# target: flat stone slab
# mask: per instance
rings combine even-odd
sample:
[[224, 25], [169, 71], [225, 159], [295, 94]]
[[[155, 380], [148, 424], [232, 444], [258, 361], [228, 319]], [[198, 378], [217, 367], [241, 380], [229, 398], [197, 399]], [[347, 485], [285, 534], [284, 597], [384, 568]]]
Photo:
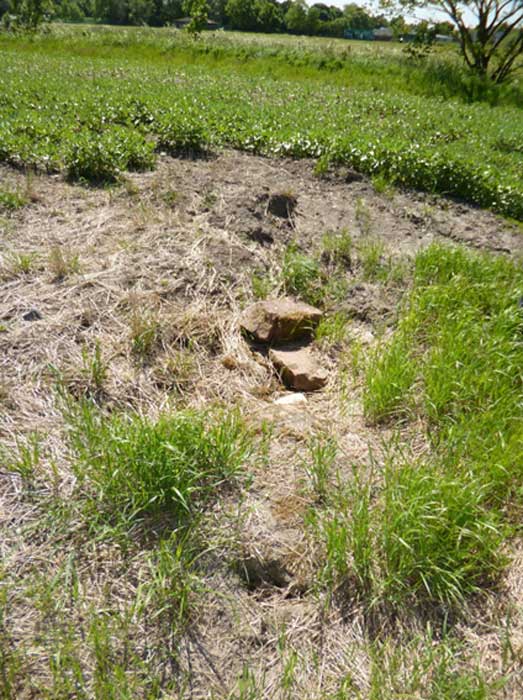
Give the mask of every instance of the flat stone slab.
[[273, 344], [280, 344], [308, 337], [323, 315], [320, 310], [307, 304], [289, 299], [283, 298], [258, 302], [248, 307], [243, 313], [240, 322], [242, 330], [255, 340], [262, 343]]
[[291, 348], [271, 349], [269, 352], [269, 357], [284, 384], [288, 387], [298, 391], [314, 391], [322, 388], [328, 382], [328, 372], [318, 364], [308, 348], [304, 347], [300, 348]]

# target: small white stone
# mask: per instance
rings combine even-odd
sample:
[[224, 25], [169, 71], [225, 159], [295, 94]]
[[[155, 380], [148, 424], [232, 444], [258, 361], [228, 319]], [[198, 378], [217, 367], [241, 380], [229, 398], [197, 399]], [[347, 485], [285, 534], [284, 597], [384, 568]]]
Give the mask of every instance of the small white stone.
[[274, 401], [275, 404], [284, 405], [292, 405], [306, 403], [307, 400], [304, 394], [300, 393], [294, 393], [292, 394], [287, 394], [279, 398]]
[[375, 339], [375, 338], [372, 332], [367, 330], [364, 330], [358, 337], [358, 339], [362, 344], [369, 345], [373, 343]]

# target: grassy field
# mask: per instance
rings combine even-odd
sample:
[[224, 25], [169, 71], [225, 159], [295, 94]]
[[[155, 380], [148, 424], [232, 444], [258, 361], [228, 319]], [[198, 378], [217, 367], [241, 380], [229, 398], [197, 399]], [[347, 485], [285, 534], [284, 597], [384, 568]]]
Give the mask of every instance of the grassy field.
[[[225, 145], [263, 155], [317, 158], [319, 170], [329, 162], [345, 164], [398, 185], [455, 196], [519, 220], [523, 220], [521, 94], [516, 87], [485, 95], [457, 66], [456, 57], [447, 50], [425, 63], [410, 62], [394, 47], [373, 52], [367, 45], [359, 47], [338, 42], [301, 41], [296, 45], [282, 39], [239, 41], [226, 35], [211, 36], [194, 43], [174, 32], [90, 29], [58, 30], [31, 41], [0, 37], [3, 64], [0, 133], [0, 157], [4, 162], [54, 171], [64, 169], [75, 179], [112, 181], [120, 171], [153, 169], [156, 152], [195, 152]], [[470, 102], [476, 96], [484, 97], [484, 101]]]
[[[440, 195], [450, 193], [518, 220], [523, 218], [521, 94], [517, 85], [493, 94], [469, 82], [447, 47], [428, 61], [411, 64], [398, 46], [228, 34], [207, 35], [196, 43], [172, 30], [55, 27], [33, 38], [0, 36], [0, 331], [0, 700], [519, 700], [523, 694], [523, 285], [521, 228], [515, 222]], [[310, 349], [330, 377], [326, 387], [292, 402], [263, 351], [241, 335], [241, 311], [258, 299], [290, 296], [318, 306], [323, 312]], [[282, 215], [270, 210], [273, 194], [294, 204]]]

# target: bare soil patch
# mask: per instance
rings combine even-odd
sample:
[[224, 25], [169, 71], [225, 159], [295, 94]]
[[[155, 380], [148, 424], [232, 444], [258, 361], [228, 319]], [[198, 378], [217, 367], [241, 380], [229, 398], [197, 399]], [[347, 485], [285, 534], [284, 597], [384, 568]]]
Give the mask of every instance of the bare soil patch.
[[[239, 332], [240, 311], [253, 301], [253, 275], [279, 269], [286, 246], [295, 241], [305, 253], [318, 246], [323, 233], [347, 229], [354, 240], [379, 239], [390, 257], [412, 256], [419, 248], [440, 239], [515, 256], [523, 251], [522, 231], [492, 214], [440, 198], [404, 192], [378, 194], [370, 182], [342, 170], [317, 178], [309, 161], [267, 160], [227, 150], [211, 160], [162, 159], [154, 173], [126, 175], [126, 185], [108, 189], [92, 189], [66, 183], [59, 177], [32, 177], [1, 167], [1, 185], [31, 189], [31, 203], [0, 221], [0, 442], [9, 451], [35, 430], [43, 436], [43, 489], [67, 494], [73, 486], [63, 445], [63, 419], [56, 399], [55, 382], [59, 373], [75, 396], [93, 391], [86, 376], [86, 357], [98, 347], [108, 372], [100, 402], [113, 408], [134, 408], [150, 416], [169, 406], [203, 407], [214, 402], [239, 408], [253, 426], [271, 424], [273, 437], [265, 460], [256, 468], [250, 489], [239, 499], [226, 497], [214, 514], [215, 553], [208, 556], [205, 583], [208, 592], [178, 650], [178, 666], [165, 673], [191, 675], [186, 697], [227, 697], [235, 688], [245, 666], [249, 665], [266, 698], [289, 697], [280, 680], [293, 648], [300, 656], [292, 697], [324, 697], [336, 691], [339, 677], [349, 674], [365, 698], [370, 676], [369, 629], [361, 610], [328, 609], [314, 586], [315, 549], [308, 540], [304, 517], [313, 500], [304, 468], [309, 437], [314, 434], [335, 435], [340, 447], [339, 470], [370, 461], [370, 448], [378, 465], [392, 432], [364, 424], [359, 391], [346, 357], [335, 347], [321, 350], [321, 364], [330, 372], [327, 387], [293, 406], [274, 403], [285, 391], [266, 357], [253, 351]], [[21, 577], [61, 565], [61, 554], [52, 536], [26, 534], [36, 515], [18, 476], [0, 469], [0, 549], [4, 563]], [[349, 267], [350, 293], [337, 305], [351, 316], [348, 339], [368, 347], [393, 322], [398, 297], [375, 282], [362, 280]], [[134, 596], [129, 574], [122, 569], [122, 553], [92, 542], [79, 548], [81, 586], [90, 600], [102, 602], [110, 588], [115, 606]], [[470, 610], [462, 635], [493, 669], [500, 657], [499, 614], [494, 600]], [[33, 636], [40, 623], [23, 598], [13, 603], [11, 624], [18, 642]], [[506, 586], [515, 611], [511, 621], [523, 649], [519, 556]], [[413, 638], [425, 623], [407, 614], [395, 623], [397, 638]], [[48, 651], [43, 645], [34, 649], [31, 673], [45, 677]], [[145, 655], [154, 630], [134, 628], [130, 642]], [[503, 697], [519, 697], [517, 683]]]

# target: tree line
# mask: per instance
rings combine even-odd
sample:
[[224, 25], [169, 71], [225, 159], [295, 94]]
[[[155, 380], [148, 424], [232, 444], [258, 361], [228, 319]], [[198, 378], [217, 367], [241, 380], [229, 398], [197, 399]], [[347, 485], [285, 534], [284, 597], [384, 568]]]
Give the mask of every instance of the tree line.
[[[342, 9], [319, 2], [309, 5], [302, 0], [210, 0], [206, 4], [206, 16], [219, 25], [242, 31], [254, 31], [272, 33], [284, 32], [304, 35], [343, 37], [345, 30], [368, 31], [385, 26], [391, 28], [396, 36], [411, 29], [401, 14], [391, 18], [379, 13], [374, 13], [354, 3], [348, 4]], [[193, 13], [194, 0], [0, 0], [0, 16], [11, 14], [15, 17], [30, 10], [36, 24], [39, 13], [51, 19], [76, 22], [88, 20], [119, 25], [168, 26]], [[435, 26], [435, 32], [452, 35], [453, 27], [448, 21]]]

